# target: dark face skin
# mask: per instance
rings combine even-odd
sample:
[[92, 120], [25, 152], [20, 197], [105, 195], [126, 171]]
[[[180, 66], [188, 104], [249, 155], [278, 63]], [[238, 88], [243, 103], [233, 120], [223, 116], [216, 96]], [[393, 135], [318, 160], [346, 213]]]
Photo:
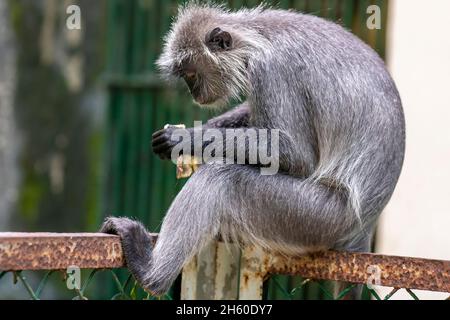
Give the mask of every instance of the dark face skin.
[[201, 105], [207, 105], [212, 103], [218, 98], [214, 96], [207, 90], [204, 85], [208, 78], [214, 76], [214, 71], [210, 69], [202, 69], [198, 66], [202, 66], [201, 62], [194, 63], [190, 61], [187, 61], [182, 63], [179, 70], [179, 77], [182, 78], [188, 87], [191, 94], [195, 101]]
[[[198, 65], [207, 65], [207, 62], [194, 62], [190, 60], [182, 62], [177, 71], [177, 75], [183, 79], [187, 85], [194, 100], [201, 104], [208, 104], [212, 103], [220, 97], [213, 97], [211, 93], [204, 88], [202, 90], [202, 81], [207, 81], [207, 77], [214, 77], [221, 76], [217, 74], [217, 70], [205, 69], [207, 70], [199, 70]], [[230, 34], [224, 31], [219, 28], [215, 28], [205, 36], [205, 42], [210, 50], [212, 52], [227, 51], [232, 49], [233, 42]]]
[[184, 62], [181, 67], [181, 76], [187, 85], [193, 98], [196, 100], [199, 98], [198, 74], [198, 72], [195, 65], [191, 62]]

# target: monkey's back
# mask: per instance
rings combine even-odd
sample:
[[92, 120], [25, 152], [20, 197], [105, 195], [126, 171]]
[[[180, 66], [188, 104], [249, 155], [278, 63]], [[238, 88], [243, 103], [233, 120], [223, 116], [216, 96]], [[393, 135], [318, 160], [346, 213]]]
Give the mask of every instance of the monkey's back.
[[308, 177], [343, 186], [349, 191], [351, 201], [364, 219], [374, 219], [384, 207], [392, 194], [400, 173], [404, 157], [405, 139], [404, 117], [399, 93], [381, 58], [365, 43], [339, 25], [314, 16], [280, 10], [255, 10], [236, 14], [236, 20], [245, 20], [247, 27], [258, 31], [270, 44], [266, 49], [249, 61], [249, 72], [254, 94], [248, 99], [255, 105], [253, 118], [254, 126], [278, 126], [289, 133], [297, 147], [298, 158], [307, 158], [311, 167]]

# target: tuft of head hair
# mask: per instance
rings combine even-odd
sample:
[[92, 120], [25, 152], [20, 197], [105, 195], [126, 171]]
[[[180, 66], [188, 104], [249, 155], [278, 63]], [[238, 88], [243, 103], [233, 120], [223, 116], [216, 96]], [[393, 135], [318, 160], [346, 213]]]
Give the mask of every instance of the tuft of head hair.
[[[200, 96], [197, 102], [202, 105], [211, 105], [215, 106], [227, 104], [229, 100], [234, 99], [238, 100], [250, 92], [250, 86], [248, 78], [248, 61], [267, 44], [265, 38], [255, 30], [243, 23], [242, 14], [247, 13], [256, 14], [265, 9], [261, 6], [251, 10], [246, 9], [233, 12], [223, 6], [209, 2], [203, 3], [196, 1], [190, 1], [180, 7], [169, 32], [165, 38], [162, 53], [157, 61], [157, 65], [164, 78], [168, 80], [179, 77], [182, 66], [187, 63], [194, 66], [199, 75], [194, 87]], [[226, 35], [226, 44], [221, 38], [212, 45], [207, 40], [218, 30]]]

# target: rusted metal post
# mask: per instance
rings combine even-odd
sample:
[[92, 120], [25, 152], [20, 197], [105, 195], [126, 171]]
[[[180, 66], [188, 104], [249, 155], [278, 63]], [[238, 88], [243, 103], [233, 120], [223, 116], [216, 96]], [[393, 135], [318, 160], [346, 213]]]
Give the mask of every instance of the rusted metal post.
[[238, 285], [239, 277], [240, 255], [240, 250], [238, 246], [231, 244], [226, 244], [222, 242], [218, 242], [217, 244], [216, 263], [215, 290], [214, 296], [216, 300], [234, 300], [238, 299]]
[[183, 268], [182, 272], [181, 291], [180, 296], [181, 300], [195, 300], [197, 296], [197, 263], [198, 257], [196, 256]]
[[181, 299], [184, 300], [214, 300], [214, 284], [216, 268], [215, 262], [216, 258], [216, 242], [211, 242], [196, 256], [192, 260], [183, 270], [182, 278]]
[[267, 273], [266, 269], [268, 265], [267, 261], [268, 257], [261, 249], [253, 247], [248, 247], [243, 250], [241, 260], [240, 277], [239, 300], [261, 300], [263, 292], [263, 283]]
[[237, 299], [237, 290], [239, 257], [239, 249], [231, 244], [227, 245], [221, 242], [214, 241], [207, 246], [184, 267], [182, 275], [181, 299], [186, 300], [216, 300], [229, 299], [227, 300]]

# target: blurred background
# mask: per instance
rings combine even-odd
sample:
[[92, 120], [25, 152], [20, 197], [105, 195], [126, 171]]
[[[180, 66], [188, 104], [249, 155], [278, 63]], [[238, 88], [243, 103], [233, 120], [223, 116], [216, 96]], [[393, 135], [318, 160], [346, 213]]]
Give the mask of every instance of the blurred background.
[[[152, 133], [168, 123], [192, 125], [194, 120], [205, 119], [213, 115], [194, 107], [186, 90], [166, 87], [157, 77], [154, 63], [160, 51], [162, 40], [177, 9], [177, 1], [153, 0], [0, 0], [0, 231], [28, 231], [77, 232], [96, 231], [105, 215], [124, 215], [136, 217], [147, 225], [151, 231], [157, 232], [165, 212], [185, 181], [176, 181], [174, 164], [161, 161], [151, 153], [149, 145]], [[407, 124], [407, 151], [404, 169], [396, 192], [385, 212], [377, 233], [375, 252], [450, 260], [450, 165], [450, 44], [448, 15], [450, 2], [446, 0], [377, 0], [282, 0], [266, 2], [284, 8], [291, 8], [334, 20], [351, 30], [374, 48], [385, 59], [398, 86], [403, 100]], [[266, 298], [283, 298], [283, 290], [289, 291], [302, 281], [294, 277], [276, 277], [265, 285]], [[78, 5], [81, 11], [81, 29], [69, 30], [66, 23], [70, 15], [66, 10], [71, 5]], [[368, 30], [366, 23], [370, 4], [380, 7], [381, 29]], [[0, 298], [16, 298], [24, 296], [22, 290], [2, 281], [0, 285]], [[106, 297], [111, 286], [108, 280], [99, 278], [93, 294], [99, 298]], [[314, 284], [295, 294], [295, 298], [322, 298]], [[56, 280], [51, 289], [45, 293], [47, 298], [64, 298], [66, 294]], [[260, 1], [227, 1], [232, 8], [253, 7]], [[435, 294], [420, 292], [420, 298], [436, 298]]]

